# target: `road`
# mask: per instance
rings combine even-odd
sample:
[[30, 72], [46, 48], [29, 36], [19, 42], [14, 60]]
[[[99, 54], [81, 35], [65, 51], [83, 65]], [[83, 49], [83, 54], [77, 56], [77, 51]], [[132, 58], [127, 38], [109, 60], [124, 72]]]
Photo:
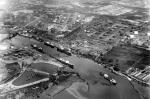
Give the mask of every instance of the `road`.
[[[0, 85], [0, 91], [1, 89], [0, 94], [2, 94], [7, 93], [13, 91], [23, 88], [37, 84], [43, 82], [47, 81], [50, 79], [48, 77], [46, 78], [41, 79], [34, 82], [22, 85], [18, 86], [14, 85], [13, 82], [18, 79], [20, 79], [25, 72], [26, 71], [33, 71], [33, 72], [42, 74], [49, 75], [49, 73], [42, 71], [38, 71], [40, 70], [33, 69], [29, 67], [28, 68], [24, 68], [24, 70], [22, 70], [21, 74], [17, 77], [10, 81], [10, 82], [3, 84]], [[36, 61], [33, 63], [37, 63], [41, 62], [45, 63], [43, 62], [55, 65], [57, 67], [62, 67], [62, 65], [61, 64], [48, 60], [50, 61], [39, 60], [41, 61]]]

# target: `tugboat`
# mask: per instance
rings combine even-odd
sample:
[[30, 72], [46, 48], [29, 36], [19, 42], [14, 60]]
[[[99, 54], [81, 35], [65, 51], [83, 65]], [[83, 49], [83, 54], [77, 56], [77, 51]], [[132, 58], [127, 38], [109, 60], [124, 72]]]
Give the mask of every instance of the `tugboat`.
[[112, 78], [107, 74], [102, 72], [100, 72], [99, 75], [103, 77], [105, 77], [103, 78], [107, 80], [111, 83], [109, 84], [116, 85], [117, 84], [116, 80]]

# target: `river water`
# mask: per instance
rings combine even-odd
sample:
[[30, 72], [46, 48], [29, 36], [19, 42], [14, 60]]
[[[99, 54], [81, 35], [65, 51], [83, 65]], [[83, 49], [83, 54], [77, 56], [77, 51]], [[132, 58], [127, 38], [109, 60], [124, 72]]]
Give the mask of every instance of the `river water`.
[[[140, 99], [140, 97], [132, 87], [127, 79], [124, 78], [111, 73], [111, 72], [105, 69], [101, 66], [97, 64], [90, 60], [84, 58], [80, 58], [75, 56], [70, 56], [72, 57], [62, 57], [65, 59], [70, 61], [70, 63], [75, 65], [74, 71], [78, 72], [81, 76], [83, 78], [88, 82], [89, 86], [89, 90], [83, 90], [85, 85], [83, 87], [83, 84], [77, 84], [75, 83], [66, 91], [73, 95], [76, 96], [78, 93], [78, 99], [83, 99], [81, 98], [88, 99]], [[104, 72], [108, 74], [112, 77], [117, 81], [117, 85], [115, 86], [108, 86], [109, 84], [109, 82], [104, 79], [105, 78], [99, 76], [99, 72], [101, 71]], [[52, 52], [52, 56], [55, 53], [50, 47], [42, 46], [47, 54], [51, 54]], [[37, 67], [44, 71], [48, 71], [49, 72], [48, 68], [46, 69], [42, 68], [42, 66], [47, 67], [45, 63], [40, 63], [39, 65], [38, 63]], [[67, 94], [65, 95], [58, 95], [56, 99], [67, 99], [65, 98]], [[33, 67], [35, 68], [36, 66], [35, 66], [36, 64], [35, 63]], [[29, 44], [28, 42], [27, 46]], [[26, 41], [25, 39], [24, 42]], [[64, 96], [64, 98], [62, 97]]]
[[[97, 64], [90, 60], [82, 58], [79, 58], [75, 56], [74, 56], [67, 58], [69, 61], [75, 65], [75, 70], [79, 72], [83, 78], [87, 80], [89, 83], [89, 91], [86, 91], [82, 90], [78, 83], [77, 87], [75, 84], [72, 86], [74, 90], [74, 92], [79, 92], [77, 93], [81, 95], [79, 98], [80, 99], [80, 97], [84, 97], [86, 99], [140, 99], [140, 97], [131, 86], [128, 80], [122, 77], [115, 75], [111, 73], [107, 70], [106, 70], [101, 66]], [[117, 82], [118, 84], [115, 86], [107, 86], [103, 85], [103, 83], [107, 83], [105, 80], [100, 77], [99, 77], [98, 73], [101, 71], [102, 71], [108, 74], [114, 78]], [[96, 84], [95, 82], [96, 80]]]
[[[64, 57], [68, 60], [73, 64], [75, 65], [75, 69], [74, 70], [80, 74], [82, 78], [83, 78], [88, 82], [89, 86], [89, 90], [85, 90], [87, 86], [82, 83], [74, 83], [67, 91], [73, 95], [77, 97], [79, 98], [77, 99], [140, 99], [140, 97], [135, 91], [130, 84], [128, 80], [122, 77], [115, 75], [111, 73], [107, 70], [106, 70], [101, 66], [97, 64], [90, 60], [82, 58], [79, 58], [75, 56], [70, 56], [72, 57]], [[118, 84], [115, 86], [108, 86], [107, 84], [108, 82], [104, 79], [98, 75], [100, 71], [102, 71], [108, 74], [114, 78], [117, 82]], [[19, 37], [20, 40], [19, 40], [13, 43], [17, 44], [18, 44], [18, 47], [23, 47], [27, 45], [32, 42], [28, 39], [28, 40], [23, 39]], [[68, 97], [62, 93], [63, 95], [58, 94], [60, 95], [55, 99], [73, 99]], [[4, 2], [0, 2], [1, 4], [0, 9], [8, 8], [8, 4]], [[0, 40], [2, 40], [8, 36], [7, 34], [3, 34], [3, 39], [1, 35], [0, 36]], [[49, 53], [54, 53], [48, 48], [46, 48]], [[0, 0], [1, 1], [6, 1], [4, 0]], [[44, 64], [40, 64], [41, 66]], [[1, 18], [1, 13], [0, 16]], [[9, 0], [11, 1], [13, 0]], [[19, 0], [15, 0], [17, 1]], [[11, 41], [13, 42], [13, 40]], [[22, 79], [24, 79], [23, 77]], [[41, 79], [40, 77], [39, 79]]]

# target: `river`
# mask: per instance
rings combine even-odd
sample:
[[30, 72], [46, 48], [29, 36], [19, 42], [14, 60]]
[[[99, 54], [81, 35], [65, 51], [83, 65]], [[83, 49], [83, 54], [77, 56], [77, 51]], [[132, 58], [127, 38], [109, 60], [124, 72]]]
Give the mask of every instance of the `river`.
[[[89, 90], [90, 91], [86, 92], [79, 88], [81, 87], [75, 87], [74, 90], [78, 90], [75, 92], [78, 92], [81, 96], [86, 98], [87, 99], [140, 99], [140, 97], [135, 91], [130, 84], [128, 80], [120, 76], [113, 74], [107, 70], [106, 70], [101, 66], [97, 64], [90, 60], [82, 58], [79, 58], [75, 56], [73, 56], [66, 59], [70, 60], [69, 61], [75, 65], [75, 70], [79, 72], [81, 76], [89, 82]], [[102, 83], [108, 83], [97, 74], [101, 71], [102, 71], [108, 74], [114, 78], [117, 82], [118, 84], [115, 86], [107, 86]], [[95, 82], [96, 80], [96, 84]]]
[[[140, 99], [140, 97], [132, 87], [129, 82], [128, 80], [123, 77], [113, 74], [108, 70], [104, 69], [103, 66], [101, 66], [97, 64], [90, 60], [84, 58], [80, 58], [75, 56], [70, 56], [72, 57], [62, 57], [65, 59], [71, 61], [69, 62], [75, 65], [75, 66], [74, 70], [80, 74], [82, 78], [84, 78], [89, 84], [89, 91], [86, 91], [80, 88], [83, 85], [79, 86], [81, 84], [78, 84], [74, 83], [70, 88], [74, 90], [67, 91], [70, 93], [76, 95], [75, 91], [76, 92], [78, 92], [78, 98], [81, 99], [81, 97], [84, 97], [86, 99]], [[108, 74], [115, 79], [116, 79], [117, 83], [117, 85], [115, 86], [108, 86], [109, 82], [104, 79], [104, 78], [99, 76], [99, 72], [101, 71], [104, 72]], [[51, 54], [53, 55], [55, 53], [50, 47], [42, 46], [47, 54]], [[67, 99], [64, 97], [57, 97], [57, 99]], [[30, 43], [26, 44], [29, 45], [29, 44]], [[41, 65], [42, 67], [42, 64]], [[77, 87], [74, 87], [75, 86]]]

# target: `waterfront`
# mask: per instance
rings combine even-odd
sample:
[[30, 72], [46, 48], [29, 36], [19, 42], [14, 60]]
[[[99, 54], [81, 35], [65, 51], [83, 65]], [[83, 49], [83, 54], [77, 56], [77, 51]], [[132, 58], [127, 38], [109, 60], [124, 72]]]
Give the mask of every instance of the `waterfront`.
[[[80, 72], [81, 75], [88, 81], [90, 86], [89, 87], [89, 92], [85, 92], [79, 89], [81, 88], [77, 87], [78, 88], [78, 92], [83, 96], [84, 96], [88, 99], [99, 99], [101, 97], [103, 99], [140, 99], [140, 97], [135, 91], [132, 87], [128, 80], [127, 79], [120, 76], [115, 75], [110, 72], [99, 65], [90, 60], [81, 58], [78, 58], [74, 56], [70, 57], [68, 59], [71, 63], [75, 64], [75, 67], [76, 71]], [[105, 86], [104, 82], [105, 83], [107, 83], [106, 81], [102, 80], [98, 74], [101, 71], [106, 72], [108, 74], [112, 76], [116, 80], [118, 84], [115, 86]], [[95, 83], [93, 82], [98, 81]], [[91, 98], [88, 98], [89, 97]]]
[[[150, 52], [140, 53], [137, 49], [130, 47], [125, 47], [121, 48], [117, 45], [124, 43], [131, 45], [150, 47], [150, 35], [148, 27], [149, 27], [149, 21], [145, 21], [148, 16], [149, 11], [144, 6], [143, 1], [139, 0], [133, 2], [129, 0], [120, 0], [124, 2], [119, 2], [115, 0], [94, 0], [53, 0], [0, 0], [1, 10], [0, 14], [1, 20], [0, 27], [2, 30], [0, 36], [0, 41], [5, 41], [0, 44], [1, 55], [2, 61], [3, 57], [2, 52], [8, 52], [13, 53], [12, 57], [5, 57], [3, 61], [7, 64], [16, 62], [18, 65], [13, 66], [12, 64], [6, 65], [1, 64], [1, 71], [0, 80], [9, 77], [10, 81], [0, 86], [0, 92], [7, 92], [26, 90], [23, 94], [28, 93], [23, 99], [50, 99], [55, 92], [54, 99], [124, 99], [144, 99], [149, 99], [149, 87], [145, 87], [132, 81], [130, 81], [124, 77], [112, 73], [108, 68], [104, 68], [103, 65], [113, 67], [118, 66], [121, 71], [119, 73], [124, 73], [131, 66], [141, 69], [144, 69], [149, 63], [150, 58], [146, 55]], [[63, 62], [59, 61], [60, 57], [65, 62], [74, 65], [74, 69], [67, 67], [65, 72], [59, 74], [56, 72], [59, 67], [66, 67]], [[81, 58], [74, 55], [70, 56], [63, 53], [63, 51], [56, 49], [60, 47], [62, 50], [64, 45], [65, 47], [70, 48], [69, 52], [78, 55], [81, 51], [82, 56], [90, 59]], [[106, 77], [100, 76], [98, 72], [102, 72], [111, 78], [116, 80], [117, 84], [113, 85]], [[23, 50], [26, 52], [30, 51], [32, 54], [26, 54], [18, 52], [14, 53], [10, 50]], [[102, 63], [103, 55], [109, 61], [101, 65], [94, 62]], [[8, 94], [5, 99], [12, 99], [17, 94], [13, 95]], [[49, 76], [55, 73], [54, 80], [49, 81]], [[71, 50], [77, 50], [76, 54]], [[113, 48], [117, 46], [117, 51]], [[31, 97], [32, 98], [28, 98], [29, 93]], [[48, 44], [52, 42], [52, 46]], [[41, 96], [46, 96], [45, 98]]]
[[[71, 86], [72, 89], [77, 90], [72, 92], [79, 92], [77, 93], [82, 96], [79, 97], [83, 97], [89, 99], [99, 99], [100, 96], [101, 98], [106, 99], [140, 99], [140, 97], [136, 91], [134, 90], [129, 82], [126, 78], [113, 74], [108, 70], [104, 68], [102, 68], [104, 67], [95, 63], [91, 60], [85, 59], [86, 58], [81, 58], [74, 56], [70, 56], [72, 57], [61, 57], [65, 59], [65, 60], [69, 60], [71, 64], [74, 64], [74, 71], [78, 72], [81, 76], [83, 78], [89, 83], [89, 91], [87, 92], [82, 90], [79, 86], [75, 84], [76, 85]], [[108, 74], [112, 77], [117, 81], [117, 85], [115, 86], [110, 86], [109, 82], [104, 79], [103, 78], [99, 76], [99, 72], [102, 71]], [[36, 69], [42, 70], [43, 71], [50, 72], [52, 71], [51, 67], [54, 67], [51, 65], [46, 63], [45, 62], [43, 66], [43, 63], [34, 63], [33, 67]], [[46, 51], [47, 55], [53, 55], [54, 53], [59, 54], [54, 51], [53, 53], [53, 49], [49, 47], [45, 46], [43, 46], [43, 49]], [[42, 66], [46, 67], [46, 69], [44, 68], [42, 68]], [[76, 86], [75, 88], [73, 87]], [[32, 65], [31, 66], [32, 68]]]

